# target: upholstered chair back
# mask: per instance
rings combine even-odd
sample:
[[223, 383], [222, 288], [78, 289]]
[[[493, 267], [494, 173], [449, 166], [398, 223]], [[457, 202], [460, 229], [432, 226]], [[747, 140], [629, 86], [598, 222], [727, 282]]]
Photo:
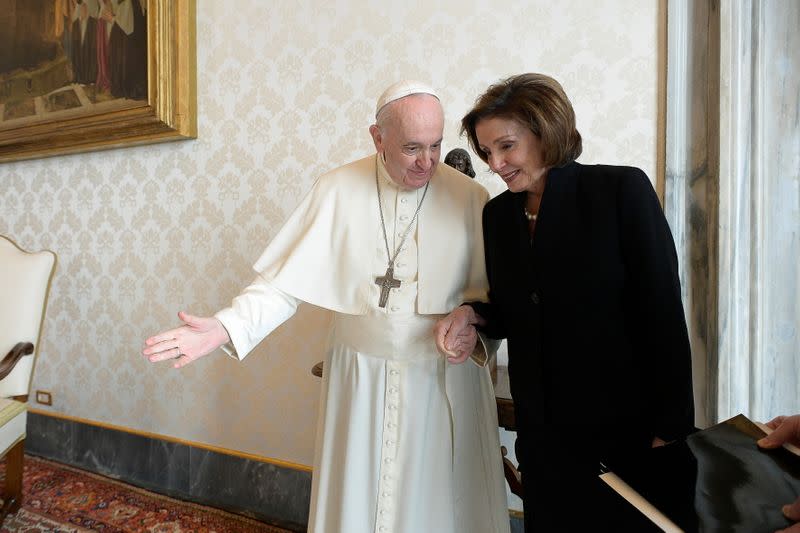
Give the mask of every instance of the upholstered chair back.
[[56, 254], [48, 250], [32, 253], [27, 252], [7, 237], [0, 235], [0, 359], [4, 357], [20, 342], [33, 343], [33, 354], [22, 356], [10, 373], [0, 383], [0, 397], [8, 397], [28, 395], [33, 371], [40, 347], [41, 328], [44, 318], [50, 286], [56, 263]]

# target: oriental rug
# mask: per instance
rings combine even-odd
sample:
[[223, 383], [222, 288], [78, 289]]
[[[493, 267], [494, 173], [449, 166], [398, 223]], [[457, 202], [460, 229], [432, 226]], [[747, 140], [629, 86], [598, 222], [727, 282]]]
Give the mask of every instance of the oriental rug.
[[[7, 516], [0, 533], [82, 533], [90, 531], [101, 531], [107, 533], [177, 533], [181, 532], [204, 533], [287, 533], [288, 531], [239, 515], [167, 497], [98, 475], [40, 458], [26, 455], [23, 478], [24, 501], [21, 509], [15, 514]], [[4, 477], [4, 463], [0, 469], [0, 477]]]

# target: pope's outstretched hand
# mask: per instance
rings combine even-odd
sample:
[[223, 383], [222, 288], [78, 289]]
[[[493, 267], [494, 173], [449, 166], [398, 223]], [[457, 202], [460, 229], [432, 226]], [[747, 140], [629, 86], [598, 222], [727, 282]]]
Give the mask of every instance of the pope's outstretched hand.
[[230, 340], [228, 333], [220, 321], [214, 317], [197, 317], [181, 311], [177, 316], [184, 324], [176, 328], [162, 332], [145, 340], [145, 346], [142, 350], [142, 354], [147, 357], [150, 362], [157, 362], [172, 359], [174, 368], [180, 368], [199, 358], [209, 354]]

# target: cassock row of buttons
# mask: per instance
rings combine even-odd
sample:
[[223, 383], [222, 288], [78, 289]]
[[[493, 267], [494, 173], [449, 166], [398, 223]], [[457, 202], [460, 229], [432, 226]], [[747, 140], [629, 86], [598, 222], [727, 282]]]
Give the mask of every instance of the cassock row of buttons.
[[[396, 237], [394, 242], [390, 244], [393, 249], [400, 242], [413, 215], [416, 205], [411, 200], [417, 197], [417, 191], [399, 191], [398, 193], [400, 206], [396, 206], [397, 220], [403, 224], [395, 224], [396, 232]], [[395, 276], [401, 279], [408, 279], [411, 273], [406, 271], [406, 267], [408, 267], [410, 259], [408, 250], [411, 243], [413, 247], [414, 235], [414, 228], [409, 228], [409, 233], [395, 261]], [[403, 302], [403, 291], [404, 287], [402, 283], [400, 288], [390, 290], [387, 312], [397, 313], [404, 306], [393, 304], [392, 299], [396, 302]]]
[[392, 531], [395, 521], [395, 514], [394, 495], [397, 489], [395, 476], [399, 433], [400, 381], [400, 365], [389, 360], [386, 364], [387, 380], [387, 388], [385, 394], [385, 400], [383, 434], [383, 444], [381, 450], [381, 467], [379, 475], [378, 500], [376, 523], [376, 531], [383, 533]]

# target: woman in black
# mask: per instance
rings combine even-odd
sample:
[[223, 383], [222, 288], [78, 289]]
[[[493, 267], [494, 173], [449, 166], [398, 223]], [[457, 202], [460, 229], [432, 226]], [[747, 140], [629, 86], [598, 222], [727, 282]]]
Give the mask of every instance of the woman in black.
[[518, 429], [516, 451], [523, 478], [526, 531], [622, 531], [611, 509], [619, 502], [598, 477], [600, 465], [691, 433], [694, 421], [690, 348], [682, 305], [674, 241], [648, 176], [635, 167], [577, 164], [582, 147], [572, 106], [559, 83], [543, 74], [522, 74], [493, 85], [478, 100], [461, 122], [473, 150], [506, 183], [509, 190], [487, 203], [483, 215], [486, 267], [490, 290], [488, 303], [472, 303], [457, 308], [436, 327], [439, 348], [462, 361], [472, 350], [473, 326], [491, 338], [508, 340], [510, 384]]

